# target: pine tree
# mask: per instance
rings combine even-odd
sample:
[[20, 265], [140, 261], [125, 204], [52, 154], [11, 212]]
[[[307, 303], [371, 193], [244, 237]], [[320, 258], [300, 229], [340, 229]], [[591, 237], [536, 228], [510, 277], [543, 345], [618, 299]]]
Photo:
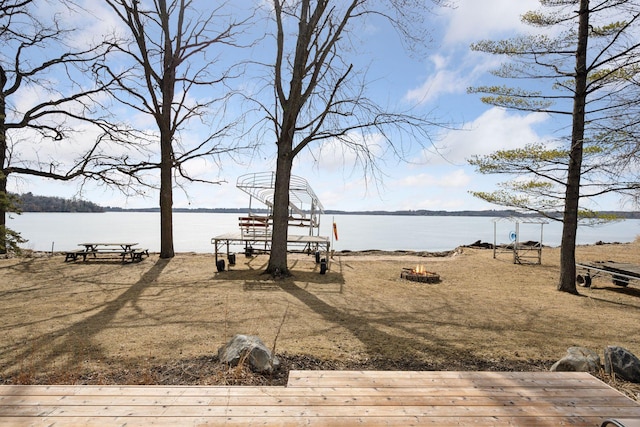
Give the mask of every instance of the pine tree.
[[[474, 50], [508, 57], [509, 61], [493, 73], [498, 77], [518, 80], [522, 87], [490, 86], [471, 88], [468, 92], [484, 94], [482, 102], [512, 110], [548, 113], [570, 119], [570, 135], [553, 142], [555, 146], [541, 146], [534, 142], [524, 150], [507, 150], [470, 161], [484, 173], [528, 174], [534, 177], [528, 181], [521, 181], [505, 191], [492, 193], [475, 193], [479, 197], [503, 205], [540, 211], [550, 199], [555, 207], [561, 201], [563, 216], [560, 275], [558, 290], [577, 294], [575, 282], [575, 246], [581, 198], [611, 192], [635, 191], [638, 187], [637, 180], [620, 180], [622, 159], [628, 160], [636, 145], [627, 138], [637, 126], [640, 109], [637, 80], [640, 57], [640, 45], [636, 38], [640, 14], [640, 6], [632, 0], [603, 0], [590, 4], [589, 0], [540, 0], [543, 11], [525, 13], [522, 18], [525, 23], [541, 28], [545, 32], [499, 41], [482, 41], [471, 46]], [[518, 192], [524, 192], [533, 198], [522, 198]], [[589, 156], [597, 161], [582, 163]], [[582, 176], [588, 177], [591, 181], [581, 182]]]

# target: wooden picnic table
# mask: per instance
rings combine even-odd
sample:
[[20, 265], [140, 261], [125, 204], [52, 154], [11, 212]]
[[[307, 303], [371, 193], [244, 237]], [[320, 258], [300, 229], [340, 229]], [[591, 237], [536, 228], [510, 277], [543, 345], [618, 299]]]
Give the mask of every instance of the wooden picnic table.
[[149, 256], [148, 249], [143, 249], [135, 247], [139, 243], [135, 242], [84, 242], [77, 245], [84, 247], [84, 249], [66, 252], [66, 256], [65, 261], [76, 261], [80, 256], [84, 262], [90, 254], [92, 258], [96, 258], [100, 255], [116, 255], [121, 258], [123, 263], [128, 260], [132, 262], [137, 261], [141, 261], [143, 256]]
[[132, 243], [110, 243], [91, 242], [87, 243], [81, 243], [77, 246], [84, 246], [87, 252], [94, 252], [116, 250], [131, 251], [134, 246], [138, 245], [138, 242]]

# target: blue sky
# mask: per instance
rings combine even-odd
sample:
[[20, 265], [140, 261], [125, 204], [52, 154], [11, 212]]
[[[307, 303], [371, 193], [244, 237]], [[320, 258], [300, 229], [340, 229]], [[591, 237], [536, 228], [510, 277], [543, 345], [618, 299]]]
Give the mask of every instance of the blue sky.
[[[416, 209], [441, 210], [475, 210], [500, 208], [470, 196], [469, 191], [492, 191], [503, 177], [478, 175], [465, 161], [473, 155], [488, 154], [498, 149], [511, 149], [547, 139], [558, 127], [566, 125], [547, 115], [510, 112], [482, 104], [477, 95], [467, 95], [466, 88], [492, 82], [488, 71], [496, 67], [502, 59], [471, 52], [468, 45], [482, 39], [506, 38], [531, 29], [520, 22], [520, 15], [539, 6], [538, 0], [454, 0], [455, 8], [438, 8], [427, 18], [433, 41], [419, 56], [412, 56], [402, 50], [397, 36], [386, 29], [373, 28], [358, 48], [363, 52], [353, 62], [368, 64], [371, 83], [367, 87], [374, 98], [387, 100], [389, 104], [414, 107], [419, 111], [430, 111], [444, 122], [456, 123], [460, 129], [434, 129], [435, 147], [412, 150], [408, 163], [400, 163], [390, 159], [381, 166], [384, 176], [382, 183], [367, 181], [348, 153], [341, 153], [329, 144], [320, 152], [303, 152], [296, 162], [293, 173], [307, 179], [327, 209], [348, 210], [393, 210]], [[221, 168], [211, 163], [197, 162], [190, 166], [191, 173], [199, 177], [211, 177], [227, 181], [219, 185], [192, 184], [186, 187], [186, 194], [178, 188], [174, 193], [174, 206], [196, 208], [247, 207], [248, 197], [235, 187], [237, 177], [246, 173], [274, 170], [273, 143], [266, 142], [261, 153], [242, 165], [225, 160]], [[132, 208], [158, 206], [157, 195], [150, 190], [147, 197], [126, 198], [116, 192], [88, 186], [83, 189], [82, 197], [99, 204]], [[31, 178], [10, 181], [10, 190], [51, 196], [72, 197], [79, 191], [76, 183], [59, 183]], [[101, 13], [102, 22], [94, 31], [106, 28], [113, 23]], [[618, 209], [623, 207], [615, 202], [606, 202], [610, 205], [595, 207], [601, 209]], [[150, 125], [148, 119], [140, 119], [139, 124]]]

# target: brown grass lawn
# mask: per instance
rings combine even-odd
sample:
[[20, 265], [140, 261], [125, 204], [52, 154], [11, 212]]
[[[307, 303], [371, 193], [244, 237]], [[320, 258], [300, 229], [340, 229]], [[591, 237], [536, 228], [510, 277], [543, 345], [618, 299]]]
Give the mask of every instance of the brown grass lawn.
[[[623, 288], [612, 285], [608, 278], [596, 278], [591, 289], [579, 288], [581, 297], [557, 292], [559, 249], [544, 248], [542, 265], [515, 265], [507, 253], [494, 258], [491, 250], [465, 248], [450, 257], [424, 257], [402, 254], [335, 254], [329, 273], [321, 276], [312, 256], [292, 254], [289, 261], [294, 275], [290, 279], [274, 280], [261, 274], [268, 260], [264, 254], [250, 259], [239, 254], [233, 270], [217, 273], [211, 254], [181, 254], [170, 260], [161, 260], [154, 254], [140, 263], [122, 265], [118, 262], [95, 261], [64, 263], [62, 255], [0, 259], [0, 383], [72, 382], [117, 383], [204, 383], [229, 382], [229, 378], [215, 369], [217, 349], [236, 333], [258, 335], [283, 358], [285, 368], [442, 369], [496, 369], [547, 370], [571, 345], [585, 346], [601, 353], [605, 345], [620, 345], [640, 356], [640, 282]], [[611, 260], [640, 263], [640, 243], [578, 246], [578, 261]], [[402, 268], [419, 264], [443, 278], [439, 284], [421, 284], [399, 279]]]

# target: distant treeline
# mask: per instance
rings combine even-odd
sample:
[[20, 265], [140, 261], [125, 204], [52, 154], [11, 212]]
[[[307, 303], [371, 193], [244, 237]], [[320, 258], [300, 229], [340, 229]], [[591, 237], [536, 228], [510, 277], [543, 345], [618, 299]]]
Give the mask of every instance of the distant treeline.
[[[451, 216], [474, 217], [539, 217], [539, 215], [534, 213], [523, 213], [511, 210], [467, 210], [455, 211], [433, 210], [371, 211], [357, 211], [325, 210], [324, 215], [382, 215], [405, 216]], [[247, 208], [174, 208], [173, 212], [200, 213], [232, 213], [245, 214], [250, 210]], [[599, 213], [614, 216], [621, 219], [640, 219], [640, 212], [612, 211], [604, 211]], [[118, 212], [159, 212], [159, 208], [136, 208], [130, 209], [115, 207], [105, 207], [105, 211]], [[268, 209], [252, 208], [250, 213], [257, 214], [264, 214], [268, 213]], [[562, 213], [558, 212], [550, 216], [557, 218], [562, 218]]]
[[[173, 212], [200, 213], [238, 213], [245, 214], [250, 210], [247, 208], [173, 208]], [[109, 207], [105, 207], [105, 211], [110, 212], [160, 212], [160, 208], [131, 208]], [[268, 213], [268, 209], [258, 209], [252, 208], [250, 212], [258, 214], [264, 214]]]
[[[66, 199], [58, 197], [37, 196], [30, 193], [15, 195], [20, 201], [20, 207], [23, 212], [159, 212], [159, 208], [139, 208], [129, 209], [117, 207], [104, 207], [88, 201], [73, 199]], [[525, 214], [510, 210], [480, 210], [476, 211], [468, 210], [455, 211], [433, 210], [367, 211], [353, 211], [327, 210], [323, 213], [327, 215], [388, 215], [411, 216], [454, 216], [477, 217], [519, 217], [538, 216], [535, 214]], [[233, 213], [244, 214], [248, 213], [248, 208], [175, 208], [173, 212], [210, 213]], [[605, 211], [599, 213], [615, 216], [622, 219], [640, 219], [640, 212], [612, 211]], [[252, 208], [251, 213], [264, 214], [269, 210]], [[562, 214], [557, 212], [556, 217], [561, 218]]]
[[104, 212], [105, 208], [89, 201], [74, 199], [67, 199], [59, 197], [38, 196], [31, 193], [26, 193], [19, 195], [12, 194], [17, 198], [19, 210], [23, 212]]
[[[413, 210], [391, 211], [349, 211], [327, 210], [324, 214], [361, 215], [387, 215], [410, 216], [450, 216], [473, 217], [495, 217], [499, 218], [514, 217], [541, 217], [536, 213], [524, 213], [511, 210], [465, 210], [455, 211], [433, 210]], [[598, 213], [603, 215], [614, 216], [621, 219], [640, 219], [640, 212], [614, 211], [599, 211]], [[563, 217], [561, 212], [549, 213], [550, 217], [559, 219]]]

